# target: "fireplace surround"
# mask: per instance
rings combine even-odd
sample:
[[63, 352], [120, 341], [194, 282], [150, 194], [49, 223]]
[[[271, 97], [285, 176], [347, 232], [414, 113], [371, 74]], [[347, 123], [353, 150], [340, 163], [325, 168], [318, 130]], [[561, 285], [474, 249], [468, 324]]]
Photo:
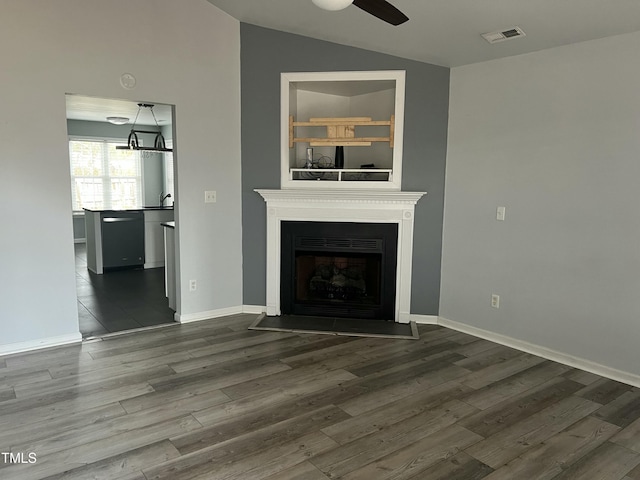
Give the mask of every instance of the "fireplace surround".
[[323, 222], [353, 224], [394, 224], [397, 232], [396, 246], [395, 291], [395, 299], [392, 310], [386, 315], [396, 322], [406, 323], [410, 322], [411, 280], [414, 216], [415, 204], [426, 192], [376, 191], [353, 191], [286, 189], [277, 190], [255, 189], [266, 201], [267, 217], [267, 237], [266, 256], [267, 260], [266, 313], [270, 316], [278, 316], [282, 314], [281, 286], [283, 282], [288, 282], [292, 279], [282, 278], [282, 222]]

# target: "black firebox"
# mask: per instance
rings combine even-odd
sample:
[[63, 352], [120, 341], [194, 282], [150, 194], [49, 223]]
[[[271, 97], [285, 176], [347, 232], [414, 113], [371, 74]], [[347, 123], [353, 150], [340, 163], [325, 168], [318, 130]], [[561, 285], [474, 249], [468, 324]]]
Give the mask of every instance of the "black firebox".
[[288, 221], [281, 224], [281, 311], [283, 315], [305, 315], [363, 319], [394, 320], [395, 306], [398, 228], [396, 223], [316, 222], [302, 222]]

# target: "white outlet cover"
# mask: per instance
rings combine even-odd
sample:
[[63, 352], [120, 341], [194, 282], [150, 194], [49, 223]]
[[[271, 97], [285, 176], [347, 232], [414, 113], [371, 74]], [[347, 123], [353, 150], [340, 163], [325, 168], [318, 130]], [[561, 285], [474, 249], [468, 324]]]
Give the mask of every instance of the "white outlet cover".
[[205, 203], [216, 203], [217, 199], [216, 191], [205, 191]]
[[499, 221], [505, 221], [506, 207], [502, 206], [498, 206], [497, 209], [496, 219]]

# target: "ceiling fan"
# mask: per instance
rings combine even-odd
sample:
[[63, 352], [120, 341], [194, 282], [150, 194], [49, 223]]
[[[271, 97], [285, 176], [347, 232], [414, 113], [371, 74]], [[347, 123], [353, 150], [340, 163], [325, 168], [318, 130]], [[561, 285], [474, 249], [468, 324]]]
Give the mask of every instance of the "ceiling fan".
[[323, 9], [332, 11], [341, 10], [352, 4], [372, 15], [392, 25], [397, 26], [409, 20], [407, 16], [395, 7], [385, 0], [311, 0], [315, 5]]

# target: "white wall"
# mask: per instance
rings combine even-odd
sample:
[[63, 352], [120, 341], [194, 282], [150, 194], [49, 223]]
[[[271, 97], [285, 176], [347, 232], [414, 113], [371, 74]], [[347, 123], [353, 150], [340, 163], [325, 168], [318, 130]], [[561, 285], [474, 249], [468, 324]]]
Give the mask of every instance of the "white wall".
[[[2, 233], [0, 237], [0, 351], [11, 351], [14, 346], [30, 345], [50, 339], [75, 338], [78, 334], [65, 105], [65, 93], [176, 104], [176, 125], [177, 203], [176, 207], [181, 265], [180, 280], [198, 279], [197, 292], [184, 291], [179, 303], [180, 315], [187, 316], [241, 305], [240, 121], [239, 23], [203, 0], [108, 0], [59, 0], [54, 2], [38, 0], [3, 0], [0, 21], [0, 202]], [[126, 71], [137, 77], [137, 88], [128, 91], [120, 86], [119, 77]], [[219, 203], [204, 205], [204, 189], [217, 190]]]
[[[640, 375], [638, 344], [640, 337], [640, 65], [640, 32], [452, 69], [443, 248], [440, 316], [456, 321], [635, 375]], [[496, 222], [496, 206], [506, 206], [506, 222]], [[502, 296], [499, 310], [489, 307], [492, 292]]]

